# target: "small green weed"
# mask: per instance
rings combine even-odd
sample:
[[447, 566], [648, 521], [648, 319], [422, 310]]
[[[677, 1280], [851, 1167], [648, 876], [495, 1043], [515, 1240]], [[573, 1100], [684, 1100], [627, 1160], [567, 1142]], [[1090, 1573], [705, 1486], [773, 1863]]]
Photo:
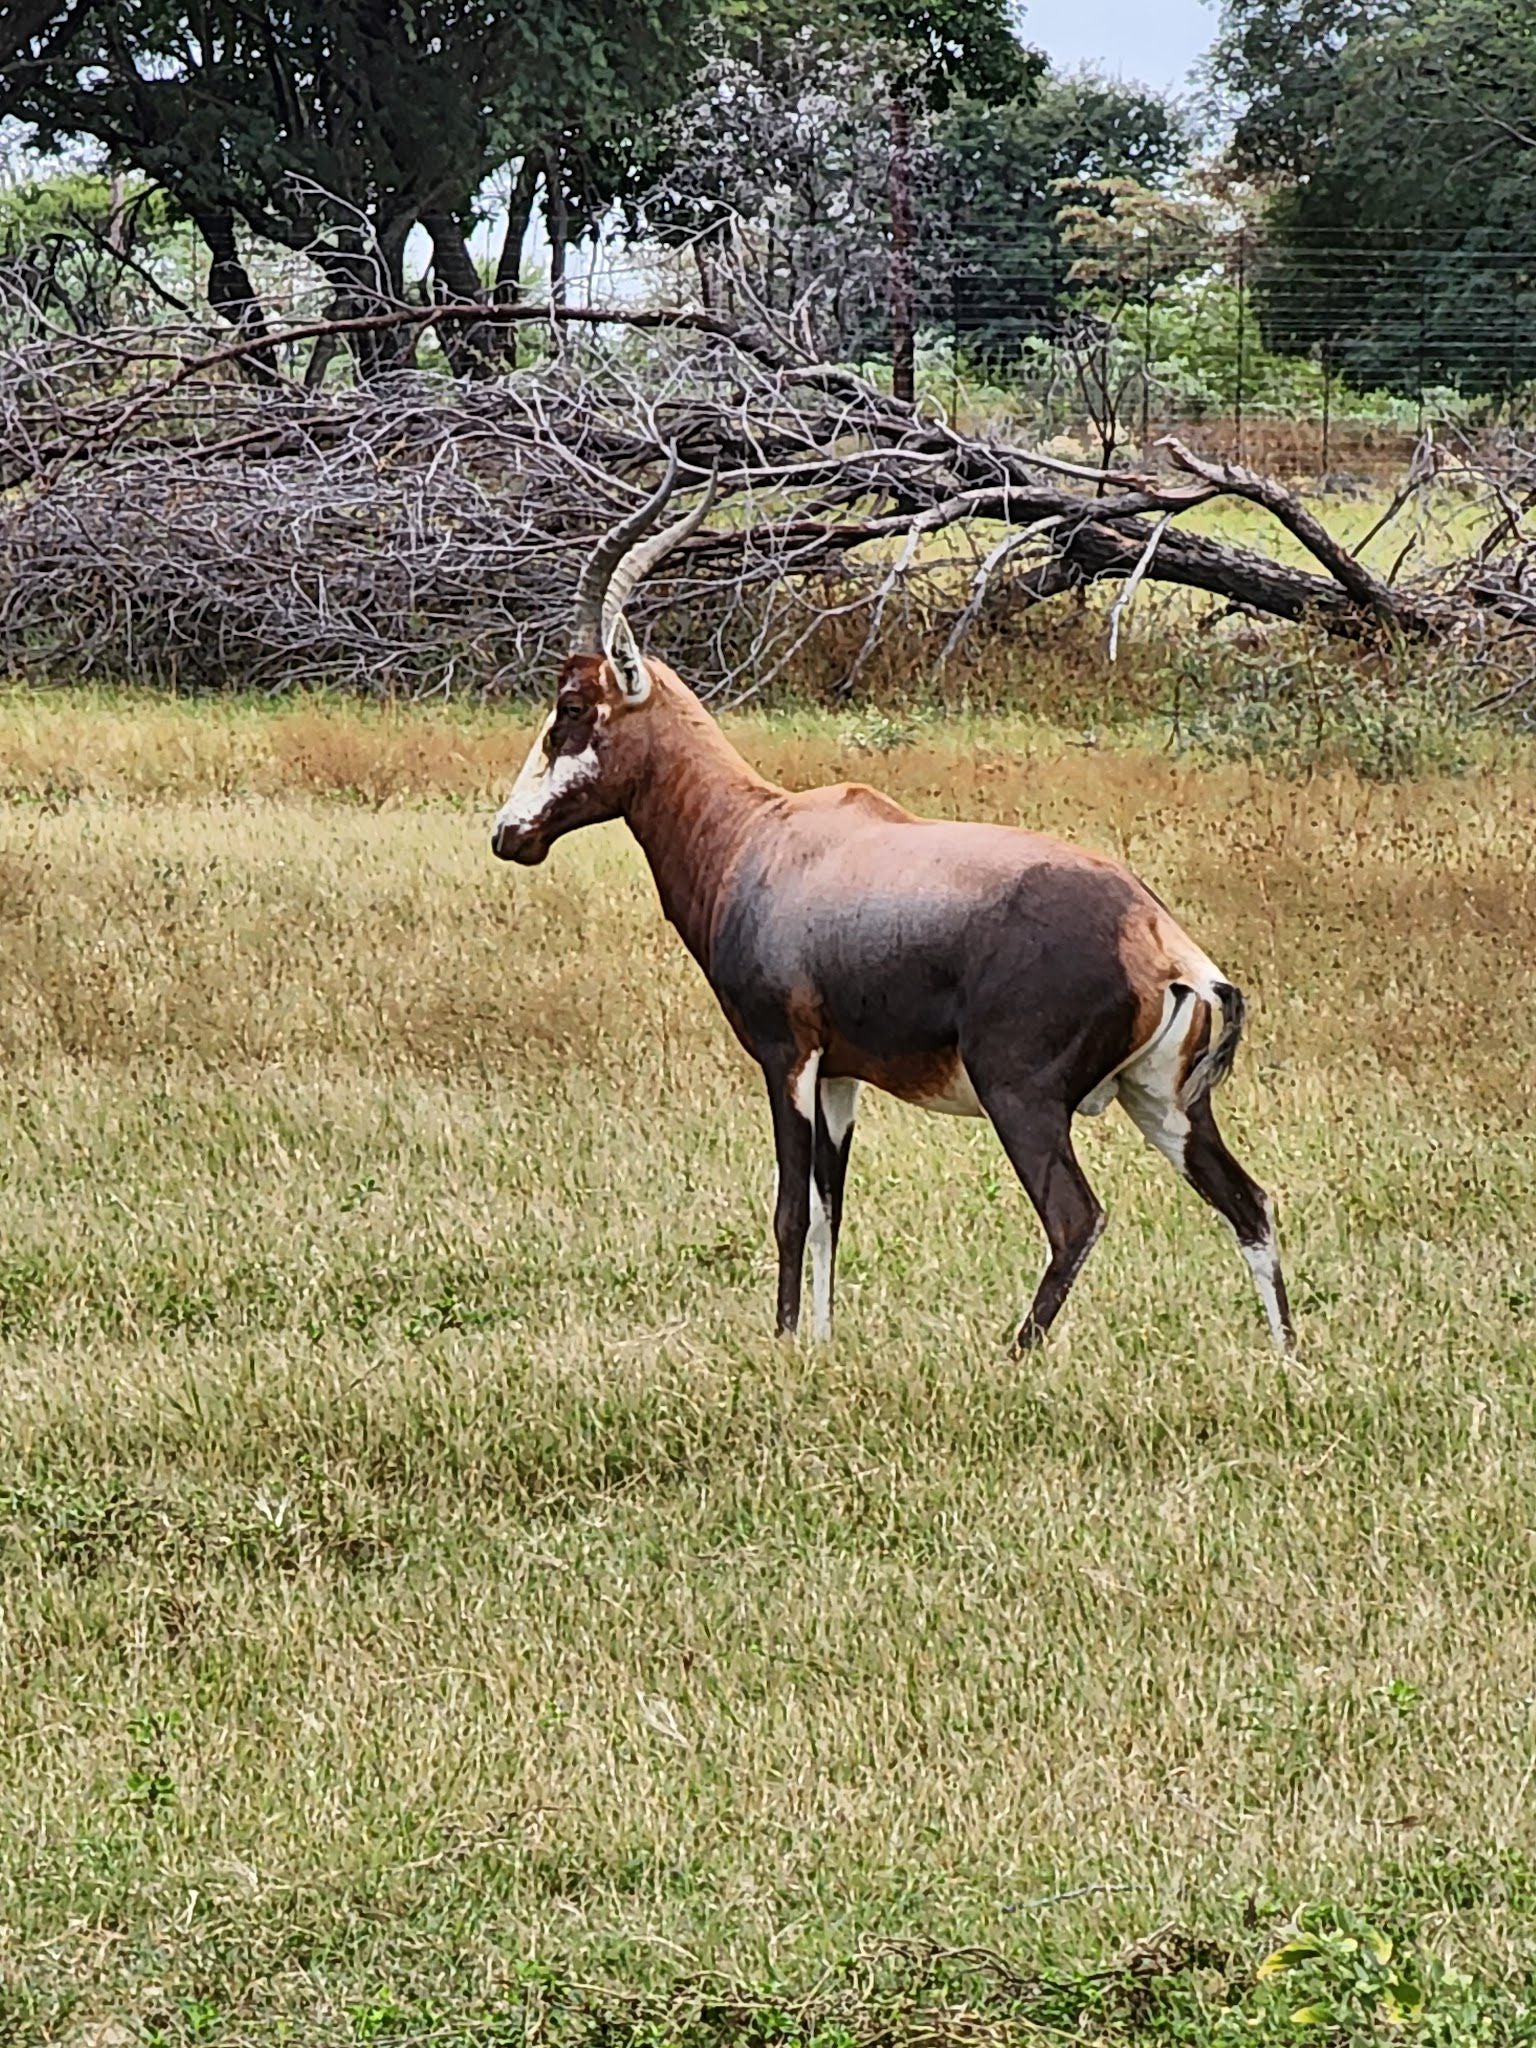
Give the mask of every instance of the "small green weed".
[[1297, 2031], [1334, 2040], [1363, 2040], [1377, 2037], [1381, 2028], [1410, 2030], [1422, 2038], [1449, 2042], [1479, 2038], [1471, 2008], [1477, 2003], [1472, 1979], [1423, 1952], [1397, 1945], [1390, 1935], [1347, 1908], [1323, 1904], [1298, 1914], [1294, 1934], [1259, 1963], [1252, 1992], [1223, 2038], [1254, 2040], [1295, 2038]]
[[870, 705], [860, 710], [850, 721], [847, 730], [847, 743], [856, 750], [884, 754], [915, 745], [924, 738], [933, 718], [926, 710], [891, 711], [876, 705]]
[[180, 1712], [174, 1709], [166, 1711], [141, 1711], [130, 1718], [126, 1729], [136, 1752], [125, 1778], [124, 1797], [128, 1803], [147, 1816], [153, 1816], [176, 1799], [176, 1786], [169, 1760], [171, 1748], [185, 1726]]
[[190, 1996], [179, 2001], [173, 2012], [145, 2021], [143, 2031], [144, 2048], [191, 2048], [191, 2044], [210, 2042], [217, 2038], [224, 2020], [223, 2010], [216, 1999], [206, 1996]]

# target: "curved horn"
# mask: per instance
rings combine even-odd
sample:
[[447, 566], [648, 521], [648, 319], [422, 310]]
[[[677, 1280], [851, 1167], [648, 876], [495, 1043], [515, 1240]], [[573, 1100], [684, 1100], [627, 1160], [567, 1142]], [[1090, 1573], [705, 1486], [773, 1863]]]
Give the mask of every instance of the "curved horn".
[[615, 572], [626, 554], [656, 522], [675, 490], [679, 460], [675, 442], [669, 450], [667, 469], [658, 490], [640, 507], [621, 521], [600, 540], [583, 569], [576, 592], [571, 651], [575, 653], [602, 653], [605, 599]]
[[613, 571], [602, 606], [602, 624], [604, 640], [633, 592], [659, 562], [699, 527], [712, 507], [716, 488], [716, 473], [712, 471], [707, 487], [696, 506], [653, 537], [632, 548]]

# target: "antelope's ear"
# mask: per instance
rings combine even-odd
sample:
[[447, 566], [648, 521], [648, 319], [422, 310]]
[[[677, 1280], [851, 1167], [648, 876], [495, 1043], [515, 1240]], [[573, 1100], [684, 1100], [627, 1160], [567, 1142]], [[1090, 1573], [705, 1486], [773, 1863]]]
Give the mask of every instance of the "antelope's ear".
[[627, 620], [621, 612], [613, 621], [607, 632], [605, 652], [618, 680], [626, 702], [631, 705], [643, 703], [649, 694], [652, 685], [649, 673]]

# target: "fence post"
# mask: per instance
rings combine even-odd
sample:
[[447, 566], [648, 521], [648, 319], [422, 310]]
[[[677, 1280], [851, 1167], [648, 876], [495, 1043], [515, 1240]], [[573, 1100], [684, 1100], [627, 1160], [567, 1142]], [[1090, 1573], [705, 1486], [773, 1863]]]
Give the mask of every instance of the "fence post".
[[[1420, 309], [1417, 358], [1417, 415], [1416, 434], [1422, 440], [1424, 425], [1425, 403], [1425, 360], [1427, 344], [1428, 294], [1427, 276], [1421, 271]], [[1424, 258], [1421, 249], [1420, 262]]]
[[1520, 387], [1520, 265], [1509, 263], [1509, 398], [1504, 405], [1511, 425], [1516, 414], [1516, 392]]
[[1323, 375], [1321, 471], [1325, 478], [1330, 472], [1331, 376], [1331, 358], [1329, 340], [1325, 338], [1322, 344], [1322, 371]]
[[915, 344], [913, 303], [911, 186], [911, 111], [904, 94], [899, 87], [893, 94], [890, 111], [891, 141], [889, 194], [891, 218], [891, 261], [889, 291], [892, 358], [892, 392], [897, 399], [911, 403], [915, 398]]
[[1141, 436], [1142, 459], [1145, 463], [1150, 435], [1150, 367], [1153, 349], [1153, 311], [1155, 227], [1149, 227], [1147, 236], [1142, 374]]
[[1234, 401], [1234, 459], [1241, 462], [1244, 449], [1244, 404], [1246, 294], [1246, 228], [1240, 228], [1238, 238], [1237, 265], [1237, 332]]

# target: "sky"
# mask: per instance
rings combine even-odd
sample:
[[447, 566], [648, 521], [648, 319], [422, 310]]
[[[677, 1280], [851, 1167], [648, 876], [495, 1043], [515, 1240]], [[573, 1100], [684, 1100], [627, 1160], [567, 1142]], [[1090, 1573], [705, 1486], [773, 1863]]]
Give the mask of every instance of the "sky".
[[1049, 54], [1054, 68], [1070, 70], [1080, 65], [1159, 89], [1185, 88], [1189, 67], [1205, 52], [1218, 30], [1219, 11], [1205, 0], [1026, 0], [1022, 25], [1023, 40]]

